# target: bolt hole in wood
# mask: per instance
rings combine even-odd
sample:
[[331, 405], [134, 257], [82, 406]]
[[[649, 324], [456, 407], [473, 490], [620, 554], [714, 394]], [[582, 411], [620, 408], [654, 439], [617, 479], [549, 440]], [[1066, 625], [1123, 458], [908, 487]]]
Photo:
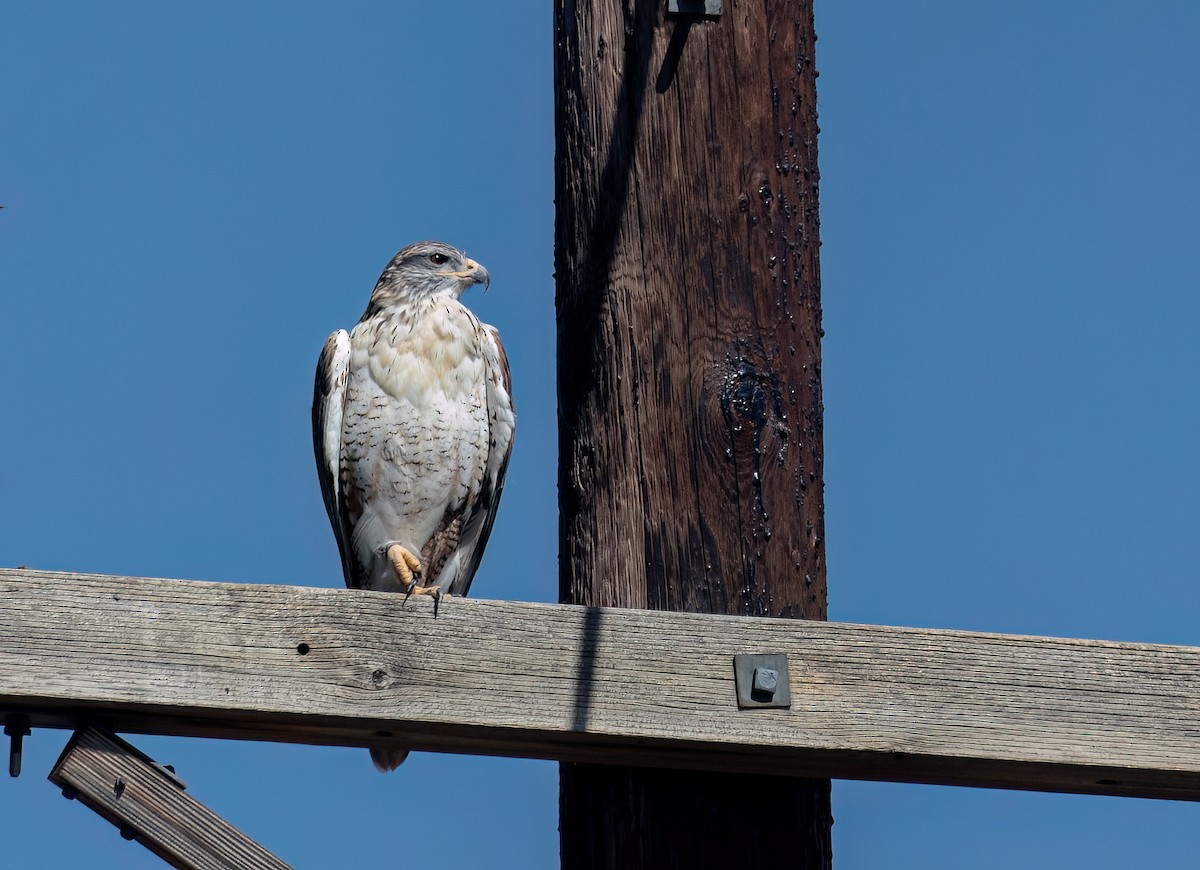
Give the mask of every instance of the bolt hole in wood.
[[298, 654], [303, 656], [308, 654], [310, 651], [310, 646], [305, 643], [299, 643], [296, 648]]

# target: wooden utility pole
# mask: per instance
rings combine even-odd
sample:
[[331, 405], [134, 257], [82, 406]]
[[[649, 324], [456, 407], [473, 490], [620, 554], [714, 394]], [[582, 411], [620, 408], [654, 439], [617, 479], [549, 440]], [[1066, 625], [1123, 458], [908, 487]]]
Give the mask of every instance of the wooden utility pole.
[[[812, 0], [727, 0], [718, 19], [667, 17], [665, 0], [559, 0], [556, 4], [556, 258], [560, 424], [560, 596], [563, 603], [816, 619], [825, 617], [815, 72]], [[561, 768], [561, 834], [563, 867], [827, 867], [830, 863], [829, 782], [780, 777], [683, 772], [568, 763]], [[646, 681], [656, 682], [655, 662], [645, 661]], [[655, 688], [668, 698], [673, 688], [666, 680]]]

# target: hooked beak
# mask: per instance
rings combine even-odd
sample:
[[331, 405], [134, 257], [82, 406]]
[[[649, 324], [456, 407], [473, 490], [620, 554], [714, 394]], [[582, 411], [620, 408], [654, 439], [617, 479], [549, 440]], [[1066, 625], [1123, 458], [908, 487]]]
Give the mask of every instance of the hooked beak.
[[468, 279], [473, 283], [483, 283], [487, 289], [490, 285], [490, 276], [488, 271], [485, 267], [473, 260], [468, 258], [464, 262], [464, 269], [460, 271], [449, 271], [443, 272], [440, 274], [461, 278]]

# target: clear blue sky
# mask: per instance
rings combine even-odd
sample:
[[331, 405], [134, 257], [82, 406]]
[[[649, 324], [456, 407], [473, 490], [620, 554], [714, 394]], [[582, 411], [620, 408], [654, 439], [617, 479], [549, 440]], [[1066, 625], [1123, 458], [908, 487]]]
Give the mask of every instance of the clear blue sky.
[[[480, 596], [549, 601], [556, 597], [551, 15], [548, 3], [294, 4], [9, 3], [0, 8], [0, 310], [5, 407], [0, 416], [0, 564], [140, 575], [335, 586], [342, 580], [314, 475], [308, 420], [313, 366], [326, 333], [355, 321], [383, 264], [404, 243], [433, 236], [458, 244], [491, 269], [492, 290], [468, 300], [505, 335], [514, 371], [520, 426], [505, 499], [475, 591]], [[832, 619], [1200, 645], [1197, 539], [1200, 526], [1200, 52], [1200, 6], [1190, 3], [819, 0], [828, 555]], [[419, 754], [390, 777], [375, 773], [362, 750], [135, 737], [137, 745], [178, 769], [196, 796], [299, 867], [553, 867], [557, 861], [557, 769], [552, 763]], [[839, 868], [1188, 866], [1194, 859], [1200, 808], [1182, 803], [836, 782], [834, 856]], [[68, 735], [38, 730], [29, 741], [24, 777], [0, 782], [0, 829], [7, 867], [161, 867], [83, 807], [64, 801], [43, 778]], [[421, 826], [421, 808], [433, 808], [445, 823]]]

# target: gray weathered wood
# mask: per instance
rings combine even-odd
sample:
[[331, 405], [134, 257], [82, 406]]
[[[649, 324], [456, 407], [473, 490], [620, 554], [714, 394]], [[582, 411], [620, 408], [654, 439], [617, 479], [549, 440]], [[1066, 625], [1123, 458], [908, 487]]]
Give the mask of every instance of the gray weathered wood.
[[49, 776], [50, 781], [121, 829], [122, 835], [137, 840], [174, 867], [189, 870], [288, 870], [288, 865], [185, 792], [180, 782], [125, 741], [92, 725], [75, 732]]
[[[889, 780], [1187, 799], [1200, 798], [1200, 648], [464, 599], [445, 602], [435, 620], [428, 601], [340, 589], [188, 582], [0, 569], [0, 711], [28, 710], [34, 727], [96, 721], [118, 731], [351, 745], [399, 742], [417, 749], [710, 770]], [[738, 711], [731, 658], [745, 652], [782, 652], [790, 656], [792, 709]]]

